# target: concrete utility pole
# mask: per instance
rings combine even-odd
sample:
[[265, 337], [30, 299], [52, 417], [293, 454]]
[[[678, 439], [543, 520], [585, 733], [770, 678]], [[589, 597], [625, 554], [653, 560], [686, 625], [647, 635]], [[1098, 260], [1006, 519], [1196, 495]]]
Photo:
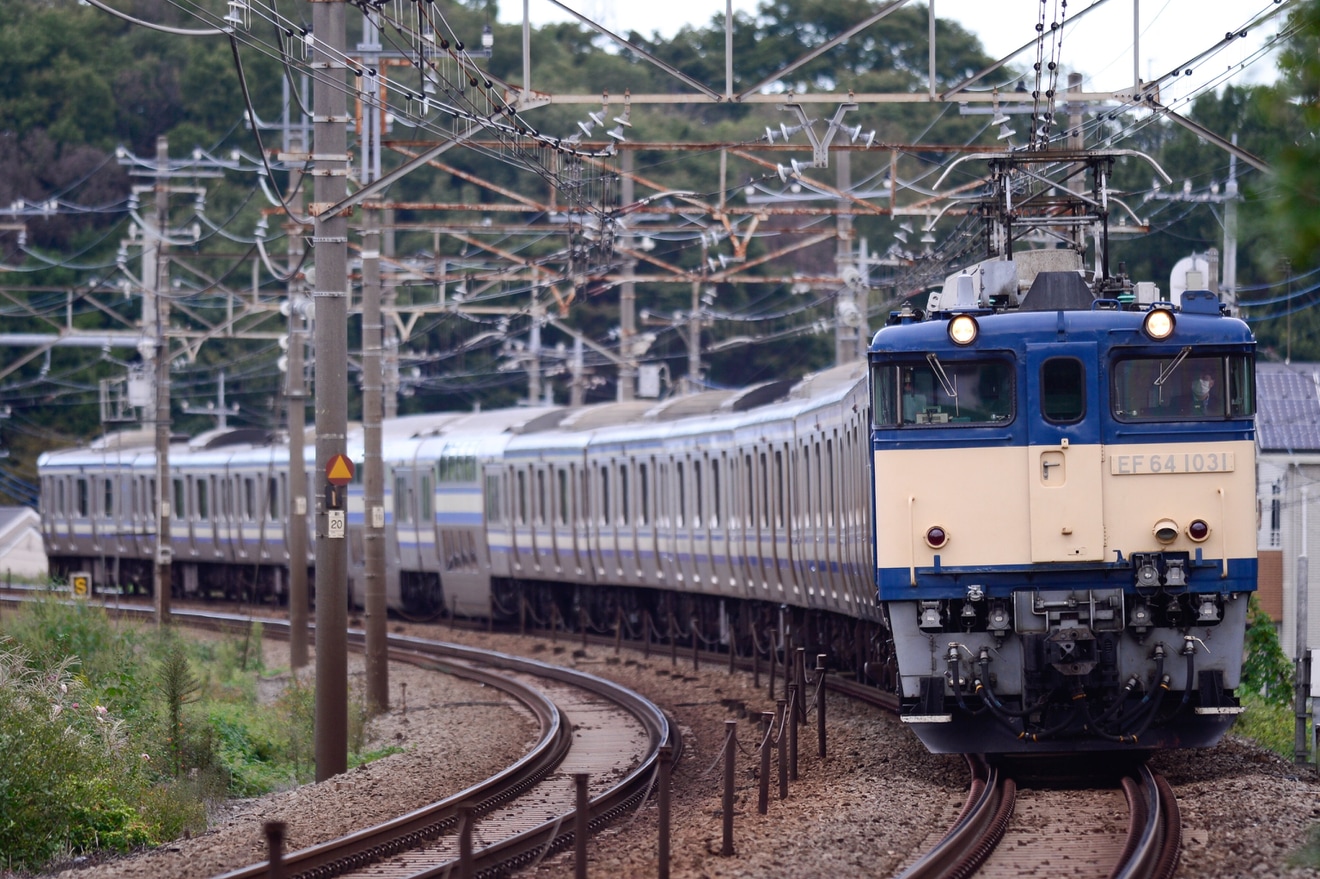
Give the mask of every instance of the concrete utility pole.
[[[343, 521], [344, 493], [329, 482], [329, 466], [346, 453], [347, 409], [347, 216], [329, 210], [346, 198], [348, 164], [346, 126], [351, 121], [346, 112], [345, 0], [326, 0], [313, 4], [314, 53], [311, 65], [315, 79], [313, 108], [314, 220], [313, 242], [315, 261], [315, 369], [316, 477], [323, 490], [318, 492], [315, 551], [316, 589], [316, 690], [315, 733], [316, 781], [321, 781], [347, 770], [347, 670], [346, 666], [347, 542]], [[338, 527], [330, 533], [332, 520]]]
[[[617, 401], [622, 402], [632, 401], [635, 394], [638, 367], [635, 349], [636, 323], [636, 302], [634, 277], [637, 263], [635, 259], [625, 256], [621, 265], [623, 280], [620, 290], [620, 352], [623, 362], [618, 371]], [[621, 165], [620, 188], [622, 206], [632, 205], [635, 200], [635, 182], [632, 176], [634, 157], [632, 151], [624, 151], [620, 156]], [[631, 248], [636, 246], [635, 239], [629, 242]]]
[[1294, 759], [1296, 764], [1308, 763], [1309, 744], [1307, 734], [1307, 701], [1309, 693], [1309, 656], [1307, 648], [1308, 632], [1309, 579], [1308, 542], [1308, 486], [1301, 486], [1301, 549], [1296, 566], [1295, 603], [1296, 624], [1295, 663], [1295, 744]]
[[[380, 256], [381, 244], [379, 200], [373, 197], [364, 202], [362, 234], [362, 342], [364, 461], [364, 550], [366, 666], [366, 700], [373, 711], [383, 712], [389, 709], [386, 584], [385, 573], [382, 437], [383, 393]], [[363, 41], [359, 46], [366, 71], [360, 79], [362, 91], [361, 185], [366, 185], [379, 179], [383, 108], [378, 104], [379, 77], [369, 71], [377, 69], [380, 47], [374, 14], [365, 11], [363, 21]]]
[[[308, 626], [309, 604], [307, 549], [308, 488], [305, 463], [306, 397], [304, 356], [305, 350], [305, 293], [303, 280], [295, 275], [288, 282], [289, 310], [289, 335], [287, 389], [289, 444], [289, 558], [290, 665], [296, 670], [308, 664]], [[304, 246], [301, 228], [293, 225], [288, 236], [288, 270], [291, 274], [301, 264]], [[296, 155], [306, 150], [303, 131], [300, 127], [289, 131], [289, 152]], [[301, 171], [295, 171], [290, 181], [290, 192], [300, 191]]]
[[[838, 235], [836, 254], [837, 271], [845, 280], [844, 286], [837, 294], [835, 316], [836, 365], [852, 362], [865, 356], [866, 348], [863, 340], [865, 336], [866, 290], [864, 273], [868, 267], [857, 265], [853, 247], [853, 216], [846, 212], [841, 212], [835, 221]], [[841, 192], [849, 192], [851, 188], [851, 153], [839, 152], [834, 157], [836, 169], [836, 187]], [[849, 282], [850, 277], [858, 280]]]
[[156, 515], [156, 553], [153, 584], [157, 625], [166, 625], [170, 623], [172, 582], [171, 511], [172, 492], [169, 465], [169, 448], [171, 431], [170, 404], [169, 347], [167, 332], [169, 326], [167, 232], [169, 219], [168, 140], [162, 136], [156, 142], [155, 211], [156, 228], [154, 246], [150, 261], [144, 259], [154, 270], [154, 276], [150, 277], [153, 327], [144, 326], [144, 330], [154, 329], [155, 404], [152, 415], [155, 429]]

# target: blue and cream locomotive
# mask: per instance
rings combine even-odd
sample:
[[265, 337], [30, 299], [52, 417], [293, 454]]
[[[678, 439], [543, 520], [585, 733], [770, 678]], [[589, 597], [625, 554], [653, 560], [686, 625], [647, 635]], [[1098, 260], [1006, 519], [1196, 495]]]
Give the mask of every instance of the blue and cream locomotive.
[[1209, 291], [1183, 291], [1180, 304], [1157, 301], [1150, 286], [1135, 287], [1120, 277], [1089, 285], [1078, 270], [1054, 271], [1058, 251], [1028, 251], [988, 261], [949, 279], [925, 311], [907, 307], [875, 334], [870, 353], [876, 578], [894, 640], [904, 719], [930, 749], [940, 752], [1045, 752], [1206, 746], [1220, 739], [1240, 710], [1233, 691], [1239, 686], [1248, 601], [1256, 586], [1253, 336]]

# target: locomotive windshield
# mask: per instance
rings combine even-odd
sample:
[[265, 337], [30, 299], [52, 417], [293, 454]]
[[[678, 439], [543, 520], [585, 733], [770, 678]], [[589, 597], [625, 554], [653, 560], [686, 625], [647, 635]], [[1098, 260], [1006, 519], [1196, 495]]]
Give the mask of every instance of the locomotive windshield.
[[1157, 357], [1137, 357], [1121, 360], [1114, 366], [1111, 396], [1114, 415], [1119, 421], [1169, 421], [1251, 417], [1254, 413], [1254, 390], [1252, 362], [1248, 355], [1198, 355], [1184, 349], [1176, 354]]
[[1002, 360], [948, 361], [931, 354], [924, 361], [875, 365], [872, 371], [873, 412], [877, 426], [930, 425], [966, 426], [1005, 423], [1013, 416], [1013, 368], [1009, 362]]

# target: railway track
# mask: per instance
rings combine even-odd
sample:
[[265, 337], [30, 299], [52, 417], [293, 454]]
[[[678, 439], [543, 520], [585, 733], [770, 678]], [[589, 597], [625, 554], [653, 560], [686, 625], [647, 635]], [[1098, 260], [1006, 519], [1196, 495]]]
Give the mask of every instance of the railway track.
[[[1181, 841], [1181, 823], [1175, 795], [1166, 781], [1143, 765], [1110, 784], [1093, 780], [1078, 785], [1019, 781], [1002, 769], [968, 755], [973, 778], [964, 808], [945, 835], [900, 875], [899, 879], [1018, 879], [1061, 875], [1061, 871], [1076, 879], [1171, 879], [1177, 866]], [[1121, 819], [1126, 804], [1128, 820]]]
[[[281, 876], [323, 879], [337, 876], [420, 877], [449, 875], [498, 876], [575, 844], [579, 774], [587, 776], [587, 829], [590, 834], [642, 804], [654, 788], [662, 752], [676, 760], [681, 743], [663, 712], [649, 700], [615, 683], [579, 671], [523, 657], [395, 634], [389, 638], [389, 659], [434, 668], [499, 689], [528, 708], [541, 728], [537, 744], [520, 760], [485, 781], [398, 818], [282, 857]], [[194, 610], [174, 610], [175, 621], [181, 625], [216, 630], [240, 629], [251, 625], [251, 617]], [[222, 879], [253, 879], [270, 875], [270, 863], [263, 861], [222, 874]], [[262, 622], [266, 635], [287, 637], [287, 622], [266, 617]], [[111, 612], [149, 616], [149, 608], [122, 607]], [[350, 632], [349, 644], [360, 649], [364, 639], [360, 632]]]

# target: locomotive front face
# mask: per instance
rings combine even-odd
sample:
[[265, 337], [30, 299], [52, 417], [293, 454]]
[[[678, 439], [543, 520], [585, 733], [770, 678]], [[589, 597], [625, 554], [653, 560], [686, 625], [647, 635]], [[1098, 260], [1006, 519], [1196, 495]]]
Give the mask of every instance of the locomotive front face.
[[874, 517], [878, 594], [889, 610], [907, 719], [934, 751], [1009, 751], [1069, 748], [1192, 746], [1213, 743], [1237, 711], [1230, 692], [1238, 685], [1248, 592], [1255, 589], [1255, 492], [1251, 341], [1240, 323], [1227, 318], [1182, 316], [1162, 341], [1143, 329], [1140, 314], [1114, 311], [976, 315], [966, 340], [955, 339], [957, 319], [885, 328], [872, 348]]

